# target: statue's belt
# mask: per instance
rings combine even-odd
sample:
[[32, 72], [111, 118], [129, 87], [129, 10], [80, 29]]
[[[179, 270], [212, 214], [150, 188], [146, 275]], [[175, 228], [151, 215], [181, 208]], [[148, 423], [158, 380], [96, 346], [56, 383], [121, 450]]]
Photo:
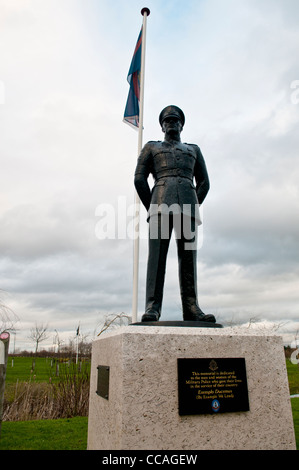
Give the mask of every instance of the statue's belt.
[[186, 174], [186, 170], [180, 169], [169, 169], [167, 170], [162, 170], [156, 173], [156, 181], [160, 180], [161, 178], [170, 177], [180, 177], [188, 179], [192, 182], [193, 182], [193, 177], [191, 172], [188, 174]]

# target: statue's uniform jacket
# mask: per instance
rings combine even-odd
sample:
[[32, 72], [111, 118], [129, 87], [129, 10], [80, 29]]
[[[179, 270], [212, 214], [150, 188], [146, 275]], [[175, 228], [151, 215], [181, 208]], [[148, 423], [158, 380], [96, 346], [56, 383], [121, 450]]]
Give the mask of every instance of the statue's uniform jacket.
[[[148, 218], [160, 211], [167, 210], [167, 206], [178, 207], [181, 212], [190, 215], [195, 218], [198, 224], [200, 224], [199, 209], [209, 190], [209, 180], [205, 162], [199, 147], [197, 145], [178, 142], [172, 144], [165, 141], [150, 141], [143, 148], [139, 156], [135, 172], [135, 186], [141, 200], [148, 212]], [[151, 173], [155, 182], [151, 192], [147, 179]]]

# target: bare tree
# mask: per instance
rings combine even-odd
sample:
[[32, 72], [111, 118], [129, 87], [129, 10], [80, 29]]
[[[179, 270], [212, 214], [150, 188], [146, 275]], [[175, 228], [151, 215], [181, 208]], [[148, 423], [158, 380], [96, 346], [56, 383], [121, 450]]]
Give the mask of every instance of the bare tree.
[[[8, 331], [15, 332], [15, 324], [18, 320], [18, 319], [15, 313], [6, 305], [4, 303], [0, 297], [0, 333], [4, 331]], [[3, 291], [0, 290], [1, 297], [3, 297]]]
[[53, 339], [54, 348], [54, 352], [55, 352], [55, 348], [57, 344], [57, 353], [59, 356], [61, 346], [64, 342], [64, 341], [60, 339], [59, 335], [56, 329], [55, 330], [56, 333]]
[[97, 335], [98, 336], [99, 336], [105, 331], [113, 326], [120, 326], [127, 325], [129, 324], [131, 320], [131, 316], [126, 315], [123, 311], [119, 314], [110, 314], [105, 317], [104, 323], [100, 331]]
[[291, 359], [292, 364], [297, 364], [299, 368], [299, 342], [298, 337], [299, 329], [297, 329], [294, 338], [294, 340], [291, 345], [294, 349], [292, 352], [290, 360]]
[[79, 340], [78, 347], [79, 356], [83, 357], [84, 356], [88, 356], [90, 353], [91, 348], [91, 344], [87, 339], [89, 335], [88, 333], [84, 334], [81, 333], [79, 336]]
[[29, 337], [35, 344], [35, 354], [37, 354], [39, 344], [49, 338], [49, 334], [47, 333], [48, 325], [39, 324], [35, 324], [35, 327], [31, 329]]

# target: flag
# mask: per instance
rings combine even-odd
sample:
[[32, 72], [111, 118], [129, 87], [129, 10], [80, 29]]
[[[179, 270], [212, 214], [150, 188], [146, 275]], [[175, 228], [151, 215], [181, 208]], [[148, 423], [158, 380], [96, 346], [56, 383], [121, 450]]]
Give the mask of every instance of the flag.
[[141, 62], [142, 38], [143, 27], [142, 27], [138, 38], [132, 60], [127, 78], [130, 87], [125, 110], [124, 115], [124, 122], [125, 122], [132, 126], [139, 127], [139, 113], [140, 91], [140, 84]]
[[78, 327], [76, 331], [76, 336], [80, 335], [79, 334], [79, 330], [80, 326], [78, 324]]

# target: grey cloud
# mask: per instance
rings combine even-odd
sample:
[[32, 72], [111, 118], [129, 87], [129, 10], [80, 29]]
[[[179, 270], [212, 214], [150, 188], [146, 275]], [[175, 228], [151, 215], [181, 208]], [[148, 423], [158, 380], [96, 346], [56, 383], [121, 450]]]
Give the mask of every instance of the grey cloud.
[[76, 206], [73, 210], [63, 207], [63, 203], [55, 209], [31, 204], [22, 204], [8, 210], [2, 215], [1, 220], [0, 248], [3, 256], [14, 258], [37, 258], [63, 252], [67, 253], [76, 250], [82, 251], [87, 240], [92, 233], [92, 226], [93, 220], [82, 220], [82, 213], [80, 217], [76, 215]]

